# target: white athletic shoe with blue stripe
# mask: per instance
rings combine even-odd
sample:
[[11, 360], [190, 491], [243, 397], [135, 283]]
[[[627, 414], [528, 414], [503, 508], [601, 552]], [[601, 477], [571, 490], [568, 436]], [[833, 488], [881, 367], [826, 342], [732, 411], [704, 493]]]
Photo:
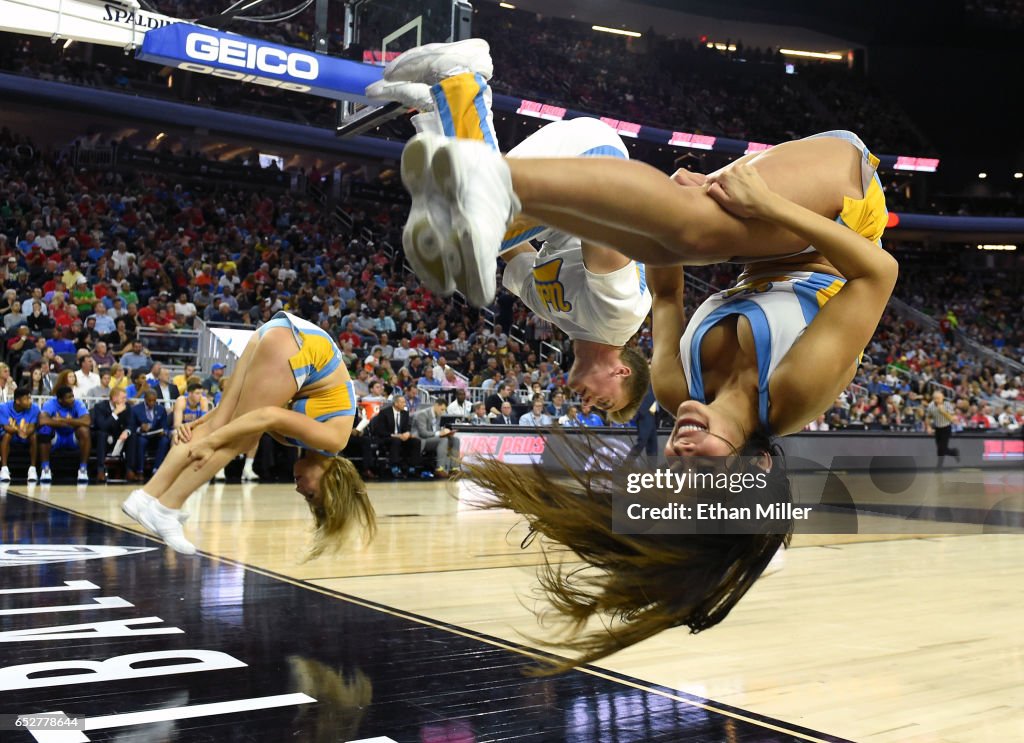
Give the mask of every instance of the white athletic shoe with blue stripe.
[[434, 111], [434, 104], [430, 86], [425, 83], [401, 81], [390, 81], [381, 79], [366, 87], [365, 92], [366, 96], [371, 98], [397, 101], [408, 107], [422, 111]]
[[[455, 289], [461, 291], [472, 305], [483, 308], [493, 303], [497, 287], [497, 258], [507, 225], [520, 212], [520, 204], [512, 188], [510, 172], [503, 158], [485, 143], [473, 140], [454, 140], [422, 134], [409, 141], [403, 154], [402, 170], [403, 180], [413, 196], [413, 207], [403, 237], [406, 255], [417, 274], [431, 289], [448, 293]], [[446, 222], [441, 212], [446, 206], [448, 218]]]
[[413, 271], [429, 291], [448, 297], [457, 289], [454, 279], [446, 269], [443, 254], [446, 246], [454, 242], [451, 227], [450, 211], [448, 205], [433, 186], [430, 168], [434, 153], [446, 140], [441, 136], [417, 135], [410, 140], [404, 149], [401, 164], [401, 179], [412, 197], [412, 205], [403, 233], [403, 246], [406, 257]]
[[471, 72], [482, 75], [486, 81], [493, 76], [493, 64], [489, 51], [489, 44], [483, 39], [473, 38], [451, 43], [436, 43], [419, 46], [405, 52], [385, 66], [384, 80], [391, 82], [396, 81], [406, 81], [424, 83], [433, 85], [448, 77], [465, 72]]

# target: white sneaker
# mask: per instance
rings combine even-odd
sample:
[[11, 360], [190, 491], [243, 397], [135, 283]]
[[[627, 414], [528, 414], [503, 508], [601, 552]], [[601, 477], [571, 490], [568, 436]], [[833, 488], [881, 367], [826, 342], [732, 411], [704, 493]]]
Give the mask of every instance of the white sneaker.
[[445, 272], [473, 306], [488, 307], [494, 300], [497, 288], [497, 258], [507, 226], [521, 212], [521, 205], [512, 187], [510, 170], [503, 157], [482, 141], [471, 140], [445, 140], [432, 157], [430, 165], [434, 185], [444, 197], [450, 207], [452, 242], [443, 252]]
[[121, 511], [134, 520], [156, 536], [155, 527], [146, 521], [147, 506], [150, 501], [156, 501], [153, 497], [148, 494], [142, 489], [134, 489], [121, 506]]
[[37, 471], [35, 466], [29, 466], [27, 473], [27, 482], [33, 483], [38, 481], [38, 476]]
[[409, 216], [403, 231], [403, 244], [405, 256], [413, 270], [429, 291], [449, 297], [456, 289], [454, 278], [446, 269], [443, 254], [445, 245], [454, 239], [451, 230], [450, 208], [434, 186], [430, 169], [433, 155], [447, 139], [437, 135], [423, 134], [410, 139], [403, 151], [401, 166], [402, 182], [413, 198]]
[[248, 469], [243, 469], [241, 476], [241, 482], [256, 482], [260, 479], [258, 475], [254, 470]]
[[226, 480], [226, 473], [224, 468], [223, 468], [217, 472], [214, 477], [214, 481], [218, 481], [222, 482]]
[[184, 537], [183, 528], [180, 518], [180, 509], [169, 509], [161, 505], [156, 499], [150, 498], [148, 503], [143, 506], [143, 521], [140, 521], [166, 542], [166, 544], [179, 553], [187, 555], [192, 555], [196, 553], [196, 547]]
[[89, 484], [89, 476], [87, 470], [84, 468], [79, 468], [77, 476], [77, 482], [80, 484]]
[[434, 111], [435, 105], [431, 93], [430, 86], [424, 83], [416, 82], [379, 80], [366, 87], [365, 95], [370, 98], [392, 100], [397, 101], [408, 107], [422, 111]]
[[493, 76], [493, 64], [489, 51], [489, 44], [483, 39], [473, 38], [451, 43], [435, 43], [423, 45], [409, 50], [387, 64], [384, 71], [384, 81], [407, 81], [431, 84], [435, 84], [448, 77], [465, 72], [479, 74], [487, 81]]
[[0, 469], [0, 482], [11, 482], [11, 477], [9, 469], [7, 466], [2, 466]]
[[40, 480], [41, 483], [48, 483], [52, 482], [52, 473], [50, 467], [43, 467], [42, 470]]

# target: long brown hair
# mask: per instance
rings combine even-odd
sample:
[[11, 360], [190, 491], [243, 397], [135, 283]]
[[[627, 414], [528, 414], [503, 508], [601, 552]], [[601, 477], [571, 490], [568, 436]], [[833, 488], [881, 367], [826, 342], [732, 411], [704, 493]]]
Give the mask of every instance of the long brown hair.
[[319, 704], [302, 706], [295, 717], [295, 724], [301, 734], [300, 740], [316, 743], [328, 743], [355, 738], [364, 717], [373, 700], [373, 685], [368, 676], [358, 668], [351, 669], [333, 668], [319, 661], [301, 656], [289, 656], [288, 663], [291, 673], [292, 688], [297, 692], [307, 694], [317, 700]]
[[[622, 493], [622, 466], [588, 434], [582, 443], [570, 443], [563, 433], [562, 440], [589, 465], [556, 471], [541, 465], [512, 466], [490, 458], [464, 464], [464, 476], [496, 497], [482, 508], [512, 510], [525, 517], [530, 530], [523, 547], [539, 537], [546, 563], [538, 571], [539, 586], [550, 607], [537, 611], [541, 624], [553, 616], [564, 628], [561, 639], [540, 642], [555, 651], [567, 651], [575, 657], [550, 659], [531, 671], [532, 676], [556, 674], [605, 657], [675, 626], [686, 625], [694, 634], [721, 622], [758, 578], [776, 552], [789, 538], [789, 533], [727, 534], [658, 534], [630, 535], [615, 533], [612, 526], [612, 494]], [[766, 482], [770, 500], [781, 501], [789, 498], [789, 484], [781, 458], [776, 456]], [[590, 619], [602, 625], [588, 632], [583, 629]], [[566, 565], [575, 555], [584, 565]], [[753, 467], [753, 461], [742, 457], [746, 467]], [[777, 447], [769, 453], [781, 454]]]
[[312, 546], [306, 560], [315, 559], [328, 550], [335, 551], [341, 547], [349, 536], [358, 531], [368, 543], [376, 534], [376, 516], [364, 482], [354, 465], [344, 457], [336, 456], [328, 460], [319, 485], [320, 496], [309, 501], [309, 507], [314, 519], [315, 527]]

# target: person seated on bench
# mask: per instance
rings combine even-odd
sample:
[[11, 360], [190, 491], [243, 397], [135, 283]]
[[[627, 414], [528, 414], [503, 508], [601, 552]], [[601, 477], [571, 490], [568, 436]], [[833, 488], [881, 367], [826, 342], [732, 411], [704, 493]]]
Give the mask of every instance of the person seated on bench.
[[130, 422], [131, 436], [129, 450], [127, 479], [131, 482], [144, 480], [145, 457], [149, 450], [155, 450], [154, 471], [159, 468], [169, 448], [170, 441], [167, 435], [169, 421], [165, 408], [157, 403], [157, 391], [148, 387], [143, 394], [143, 401], [132, 406]]
[[109, 392], [109, 400], [96, 403], [91, 414], [96, 434], [96, 481], [106, 482], [106, 459], [111, 446], [118, 456], [123, 453], [130, 434], [130, 412], [125, 389], [116, 387]]
[[72, 387], [62, 384], [54, 390], [55, 397], [42, 404], [39, 421], [39, 439], [41, 466], [40, 483], [48, 483], [52, 481], [52, 474], [50, 466], [50, 451], [66, 449], [79, 451], [80, 463], [77, 479], [80, 484], [88, 484], [87, 464], [91, 446], [91, 418], [85, 403], [75, 399]]
[[30, 465], [27, 472], [27, 482], [32, 483], [37, 482], [38, 478], [36, 467], [37, 463], [37, 440], [36, 431], [39, 423], [40, 409], [32, 400], [29, 387], [17, 387], [14, 392], [11, 400], [0, 406], [0, 423], [3, 427], [2, 439], [0, 439], [0, 456], [2, 463], [0, 470], [0, 482], [11, 482], [11, 476], [8, 467], [8, 460], [11, 444], [29, 448]]

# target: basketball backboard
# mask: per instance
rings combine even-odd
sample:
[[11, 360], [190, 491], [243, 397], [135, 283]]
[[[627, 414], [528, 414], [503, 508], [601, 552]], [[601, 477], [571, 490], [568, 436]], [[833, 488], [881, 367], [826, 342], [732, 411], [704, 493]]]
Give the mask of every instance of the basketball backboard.
[[[465, 0], [357, 0], [346, 5], [346, 48], [360, 53], [364, 62], [382, 65], [410, 48], [429, 43], [455, 41], [471, 37], [472, 26], [472, 5]], [[346, 100], [339, 104], [338, 136], [349, 136], [361, 133], [403, 113], [405, 109], [401, 104], [393, 103], [382, 106], [360, 106]]]

